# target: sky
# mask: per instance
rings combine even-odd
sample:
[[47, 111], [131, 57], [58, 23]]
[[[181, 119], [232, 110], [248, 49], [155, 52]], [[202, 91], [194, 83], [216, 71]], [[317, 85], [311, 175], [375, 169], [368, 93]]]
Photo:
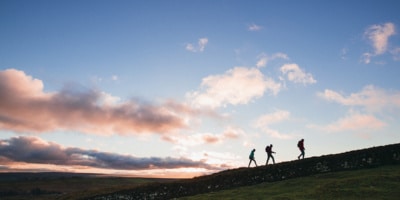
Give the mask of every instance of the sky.
[[258, 165], [266, 165], [265, 145], [272, 144], [276, 163], [296, 160], [300, 153], [296, 142], [304, 138], [305, 158], [338, 153], [400, 142], [400, 28], [399, 1], [379, 0], [300, 1], [286, 0], [281, 1], [209, 0], [194, 1], [172, 0], [165, 1], [57, 0], [1, 0], [0, 5], [0, 172], [32, 172], [53, 171], [114, 174], [146, 177], [187, 178], [240, 167], [248, 167], [250, 150], [256, 149], [255, 156]]

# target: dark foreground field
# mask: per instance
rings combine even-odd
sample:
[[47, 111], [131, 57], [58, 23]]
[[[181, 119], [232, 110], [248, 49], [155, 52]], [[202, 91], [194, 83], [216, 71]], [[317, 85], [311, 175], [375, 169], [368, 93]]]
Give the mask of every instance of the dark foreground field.
[[153, 182], [165, 182], [172, 181], [172, 179], [162, 179], [140, 178], [118, 177], [102, 176], [94, 174], [57, 173], [0, 173], [0, 200], [10, 200], [31, 199], [36, 200], [65, 199], [81, 199], [90, 196], [113, 192], [125, 189], [131, 189], [139, 185], [142, 185]]

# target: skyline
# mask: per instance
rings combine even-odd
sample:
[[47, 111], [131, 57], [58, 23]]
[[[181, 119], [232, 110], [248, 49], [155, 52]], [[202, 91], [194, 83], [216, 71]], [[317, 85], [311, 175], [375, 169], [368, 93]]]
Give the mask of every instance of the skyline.
[[303, 2], [283, 1], [159, 1], [141, 2], [121, 1], [117, 2], [103, 1], [1, 1], [0, 6], [0, 136], [0, 171], [59, 171], [101, 173], [154, 177], [191, 177], [239, 167], [247, 167], [250, 151], [255, 148], [255, 157], [259, 165], [265, 164], [267, 156], [264, 150], [266, 145], [272, 144], [276, 163], [298, 159], [299, 151], [296, 145], [298, 140], [305, 138], [306, 158], [395, 143], [399, 143], [400, 73], [399, 3], [395, 1], [368, 1], [361, 5], [356, 1], [307, 1]]

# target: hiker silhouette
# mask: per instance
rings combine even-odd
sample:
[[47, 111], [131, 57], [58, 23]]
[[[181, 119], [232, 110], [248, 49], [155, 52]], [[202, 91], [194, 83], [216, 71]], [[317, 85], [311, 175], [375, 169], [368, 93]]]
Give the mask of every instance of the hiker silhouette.
[[302, 159], [304, 159], [305, 153], [304, 149], [305, 151], [304, 144], [304, 139], [300, 139], [302, 140], [298, 141], [297, 147], [298, 147], [301, 152], [301, 153], [298, 157], [299, 160], [302, 156]]
[[254, 161], [254, 162], [257, 168], [257, 164], [254, 156], [254, 151], [255, 153], [256, 149], [253, 149], [250, 154], [249, 157], [250, 160], [249, 163], [248, 167], [250, 167], [251, 162]]
[[272, 149], [273, 145], [271, 143], [269, 147], [267, 144], [265, 151], [266, 150], [268, 157], [266, 162], [266, 166], [268, 163], [270, 158], [272, 158], [273, 164], [275, 164], [275, 162], [274, 158], [272, 154], [277, 152], [272, 151]]

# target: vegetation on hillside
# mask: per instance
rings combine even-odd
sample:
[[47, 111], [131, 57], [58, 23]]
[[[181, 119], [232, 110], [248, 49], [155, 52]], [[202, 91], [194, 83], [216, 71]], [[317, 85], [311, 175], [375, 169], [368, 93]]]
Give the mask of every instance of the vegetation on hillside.
[[297, 199], [302, 199], [306, 200], [315, 199], [369, 199], [373, 200], [380, 199], [390, 199], [397, 200], [400, 196], [400, 165], [394, 165], [376, 168], [360, 170], [339, 172], [320, 174], [307, 177], [298, 178], [269, 183], [264, 183], [252, 186], [248, 186], [227, 190], [223, 190], [218, 192], [214, 192], [187, 197], [179, 198], [179, 200], [205, 200], [216, 199], [220, 200], [263, 199]]

